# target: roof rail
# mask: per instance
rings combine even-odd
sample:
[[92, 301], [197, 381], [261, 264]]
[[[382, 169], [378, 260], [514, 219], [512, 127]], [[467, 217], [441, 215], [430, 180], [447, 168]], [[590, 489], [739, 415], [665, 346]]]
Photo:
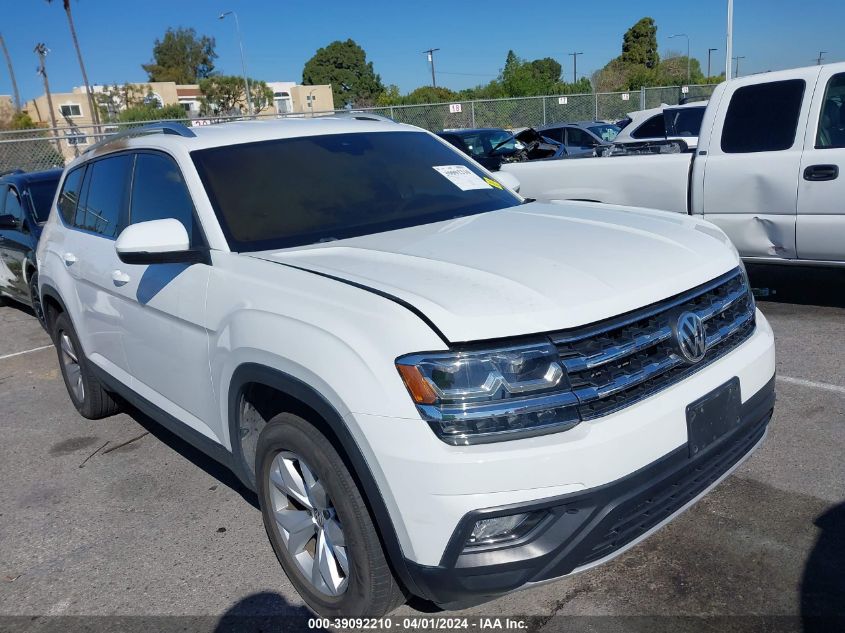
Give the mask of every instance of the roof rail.
[[158, 122], [124, 130], [115, 134], [110, 135], [86, 149], [84, 154], [89, 153], [105, 146], [120, 139], [158, 133], [177, 135], [182, 137], [189, 138], [197, 136], [191, 129], [183, 124], [175, 122]]
[[364, 112], [350, 112], [348, 113], [342, 112], [340, 113], [336, 113], [332, 116], [338, 117], [351, 118], [358, 120], [380, 121], [385, 122], [396, 123], [396, 121], [389, 117], [381, 115]]

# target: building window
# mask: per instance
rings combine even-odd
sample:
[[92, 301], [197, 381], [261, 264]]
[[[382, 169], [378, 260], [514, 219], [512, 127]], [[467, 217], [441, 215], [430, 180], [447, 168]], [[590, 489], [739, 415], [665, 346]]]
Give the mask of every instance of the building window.
[[80, 105], [76, 104], [67, 104], [59, 106], [60, 114], [64, 117], [81, 117], [81, 109]]
[[77, 130], [65, 130], [65, 138], [69, 146], [73, 146], [88, 145], [88, 139], [86, 135], [82, 133]]

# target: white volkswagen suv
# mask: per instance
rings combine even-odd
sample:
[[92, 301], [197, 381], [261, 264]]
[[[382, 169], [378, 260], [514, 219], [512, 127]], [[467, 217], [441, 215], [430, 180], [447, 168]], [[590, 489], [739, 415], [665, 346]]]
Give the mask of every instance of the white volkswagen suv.
[[738, 254], [719, 228], [689, 216], [584, 203], [540, 204], [522, 198], [489, 172], [430, 133], [388, 121], [341, 118], [232, 123], [193, 130], [177, 125], [150, 127], [97, 144], [68, 166], [38, 250], [41, 293], [71, 401], [85, 418], [101, 418], [131, 404], [229, 467], [258, 494], [268, 538], [290, 580], [313, 611], [326, 616], [385, 614], [413, 594], [450, 608], [475, 604], [517, 588], [564, 576], [612, 558], [662, 526], [710, 490], [762, 442], [773, 409], [775, 360], [772, 330], [756, 308]]

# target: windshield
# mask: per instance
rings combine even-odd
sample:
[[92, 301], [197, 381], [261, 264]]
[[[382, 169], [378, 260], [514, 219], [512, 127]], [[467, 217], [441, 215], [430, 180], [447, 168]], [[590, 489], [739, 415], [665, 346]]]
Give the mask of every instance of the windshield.
[[47, 221], [56, 190], [58, 186], [58, 178], [54, 179], [30, 182], [27, 187], [35, 216], [38, 223], [43, 223]]
[[494, 149], [496, 154], [509, 154], [524, 147], [511, 133], [504, 130], [479, 130], [472, 133], [464, 134], [460, 137], [472, 157], [482, 157], [489, 156]]
[[273, 249], [370, 234], [450, 219], [520, 205], [521, 199], [504, 188], [463, 155], [425, 132], [396, 132], [352, 133], [290, 138], [192, 151], [193, 159], [232, 250], [240, 252]]
[[613, 141], [621, 130], [621, 128], [616, 125], [610, 124], [602, 124], [600, 125], [590, 126], [589, 130], [596, 136], [607, 142]]

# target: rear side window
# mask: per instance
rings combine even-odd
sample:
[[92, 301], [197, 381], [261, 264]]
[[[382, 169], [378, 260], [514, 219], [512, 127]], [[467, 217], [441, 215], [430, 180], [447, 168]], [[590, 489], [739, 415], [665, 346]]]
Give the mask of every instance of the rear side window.
[[174, 160], [161, 154], [151, 154], [143, 153], [137, 155], [134, 174], [130, 210], [130, 223], [134, 224], [142, 222], [163, 219], [177, 219], [183, 224], [194, 243], [194, 206], [180, 170]]
[[567, 128], [567, 144], [572, 146], [589, 147], [593, 142], [592, 136], [580, 129], [570, 127], [572, 128]]
[[542, 130], [539, 132], [541, 136], [560, 142], [563, 142], [563, 128], [550, 128], [548, 129]]
[[765, 83], [738, 88], [732, 98], [725, 119], [721, 140], [722, 151], [726, 153], [748, 153], [787, 150], [794, 144], [805, 86], [805, 80], [795, 79], [791, 80]]
[[648, 119], [633, 132], [630, 134], [634, 138], [640, 139], [653, 138], [664, 138], [666, 134], [665, 120], [662, 112]]
[[84, 166], [73, 170], [69, 173], [65, 179], [57, 205], [60, 213], [65, 223], [72, 226], [74, 217], [79, 202], [83, 177], [85, 170]]
[[98, 160], [89, 164], [86, 180], [87, 193], [83, 204], [78, 207], [74, 223], [78, 228], [110, 238], [116, 238], [122, 227], [125, 214], [132, 157], [128, 154]]
[[845, 147], [845, 72], [832, 76], [826, 89], [820, 117], [815, 147], [819, 149], [841, 148]]

